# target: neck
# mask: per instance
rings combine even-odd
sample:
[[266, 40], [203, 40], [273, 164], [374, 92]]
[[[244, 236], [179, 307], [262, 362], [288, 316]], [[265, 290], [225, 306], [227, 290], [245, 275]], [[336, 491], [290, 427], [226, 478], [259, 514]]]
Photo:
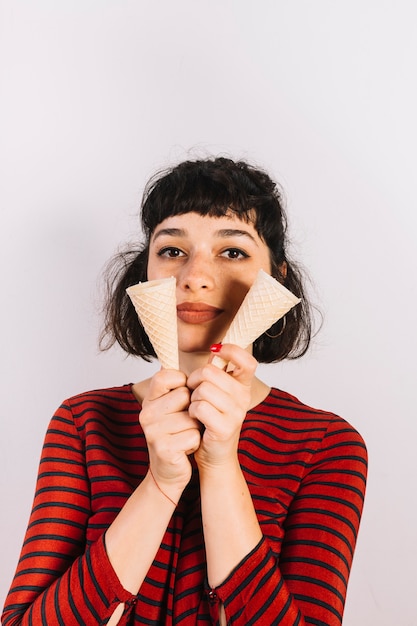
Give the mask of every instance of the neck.
[[208, 363], [211, 352], [196, 352], [188, 353], [180, 352], [179, 359], [179, 369], [187, 375], [187, 377], [194, 371]]

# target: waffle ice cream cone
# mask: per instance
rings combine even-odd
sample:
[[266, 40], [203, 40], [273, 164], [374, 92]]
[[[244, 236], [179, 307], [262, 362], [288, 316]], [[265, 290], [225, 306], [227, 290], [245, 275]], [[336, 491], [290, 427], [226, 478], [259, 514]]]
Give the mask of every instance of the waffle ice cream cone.
[[162, 367], [169, 369], [179, 369], [178, 340], [176, 300], [176, 282], [175, 277], [170, 278], [143, 282], [128, 288], [126, 290], [134, 306], [138, 316], [153, 346]]
[[[245, 349], [277, 321], [283, 317], [290, 309], [300, 302], [298, 298], [271, 276], [262, 270], [260, 270], [252, 286], [246, 295], [224, 338], [222, 343], [232, 343]], [[215, 356], [211, 362], [221, 368], [228, 364], [219, 356]]]

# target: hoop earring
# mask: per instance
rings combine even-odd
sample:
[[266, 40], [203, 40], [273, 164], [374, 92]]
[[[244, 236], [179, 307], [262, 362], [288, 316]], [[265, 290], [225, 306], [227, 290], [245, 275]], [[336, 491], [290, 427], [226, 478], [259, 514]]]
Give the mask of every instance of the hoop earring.
[[265, 333], [269, 338], [273, 339], [277, 338], [282, 335], [286, 327], [286, 314], [282, 319], [282, 327], [278, 333], [274, 335], [269, 334], [266, 330]]

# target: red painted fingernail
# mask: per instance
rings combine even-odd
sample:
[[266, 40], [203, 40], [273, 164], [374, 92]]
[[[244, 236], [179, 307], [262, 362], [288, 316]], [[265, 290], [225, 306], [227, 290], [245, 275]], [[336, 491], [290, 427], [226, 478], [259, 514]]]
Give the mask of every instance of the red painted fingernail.
[[210, 347], [210, 351], [214, 353], [216, 353], [220, 352], [222, 345], [221, 343], [215, 343], [217, 344], [212, 344]]

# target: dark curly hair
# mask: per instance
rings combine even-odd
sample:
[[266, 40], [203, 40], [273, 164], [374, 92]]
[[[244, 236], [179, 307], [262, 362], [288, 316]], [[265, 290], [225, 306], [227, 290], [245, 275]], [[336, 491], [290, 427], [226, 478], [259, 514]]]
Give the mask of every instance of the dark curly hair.
[[311, 339], [312, 329], [311, 307], [306, 296], [303, 277], [299, 268], [287, 256], [287, 220], [284, 206], [283, 193], [265, 172], [245, 162], [221, 157], [193, 161], [187, 160], [167, 171], [161, 172], [151, 179], [145, 189], [141, 210], [141, 222], [145, 240], [139, 248], [120, 253], [113, 258], [107, 267], [107, 295], [104, 309], [105, 322], [100, 344], [103, 349], [109, 349], [116, 341], [129, 354], [139, 356], [149, 361], [156, 355], [147, 335], [138, 320], [135, 310], [126, 292], [126, 288], [146, 279], [150, 238], [158, 224], [168, 217], [192, 212], [213, 217], [219, 217], [232, 214], [247, 222], [251, 222], [270, 251], [272, 275], [301, 299], [301, 303], [287, 313], [284, 323], [281, 319], [253, 343], [253, 355], [259, 362], [268, 363], [302, 356], [307, 350]]

